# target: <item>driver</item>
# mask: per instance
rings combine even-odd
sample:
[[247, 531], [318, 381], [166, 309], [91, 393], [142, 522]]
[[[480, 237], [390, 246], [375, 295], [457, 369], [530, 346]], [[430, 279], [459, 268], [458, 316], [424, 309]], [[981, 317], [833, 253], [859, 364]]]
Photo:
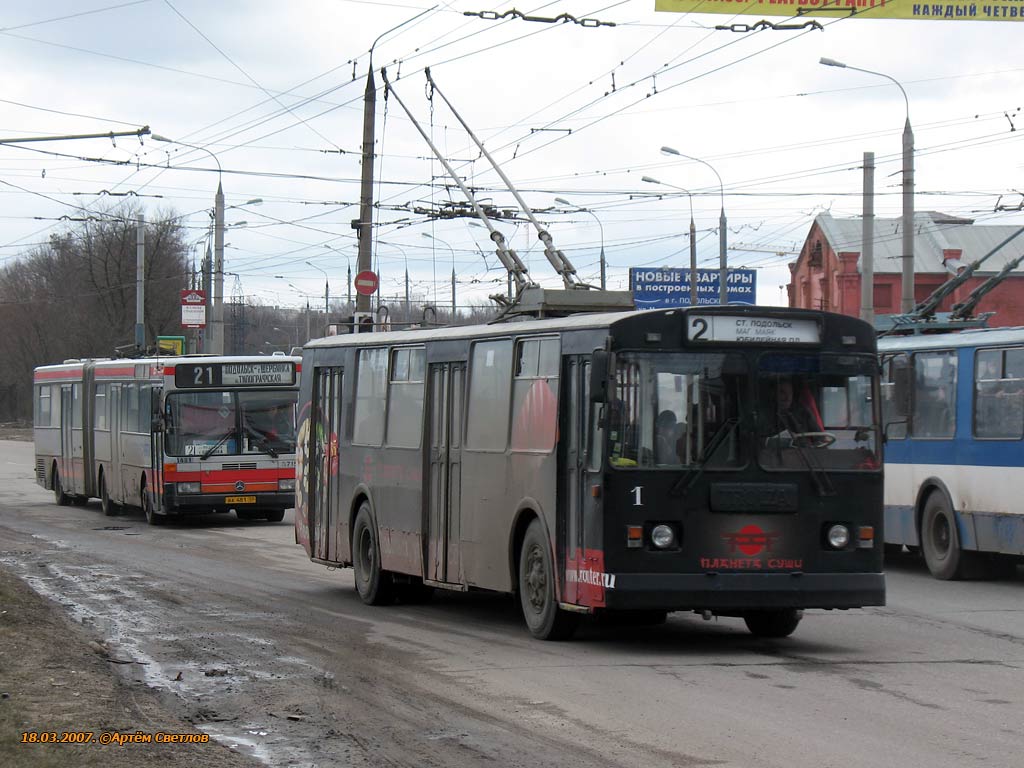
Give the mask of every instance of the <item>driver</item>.
[[776, 404], [778, 421], [783, 431], [787, 431], [792, 435], [824, 431], [819, 417], [795, 397], [795, 389], [793, 379], [786, 377], [782, 377], [777, 380], [776, 397]]

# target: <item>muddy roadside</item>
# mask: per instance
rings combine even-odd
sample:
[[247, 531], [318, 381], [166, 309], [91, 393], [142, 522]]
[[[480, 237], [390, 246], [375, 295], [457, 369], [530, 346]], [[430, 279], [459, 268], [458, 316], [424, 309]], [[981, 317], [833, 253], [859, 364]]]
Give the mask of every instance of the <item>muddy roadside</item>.
[[[0, 766], [43, 768], [62, 766], [103, 766], [107, 768], [128, 768], [146, 763], [176, 768], [246, 768], [260, 764], [214, 741], [203, 732], [169, 714], [147, 687], [133, 684], [118, 673], [123, 661], [102, 644], [102, 639], [71, 623], [59, 608], [36, 593], [8, 571], [0, 568]], [[128, 735], [146, 734], [154, 740], [149, 743], [101, 743], [112, 734]], [[191, 739], [202, 739], [199, 743], [156, 743], [157, 734], [182, 734]], [[52, 737], [86, 739], [86, 743], [39, 743]]]
[[[131, 680], [130, 665], [107, 648], [102, 637], [72, 623], [61, 608], [35, 592], [20, 579], [0, 566], [0, 765], [17, 767], [95, 766], [122, 768], [153, 763], [172, 768], [194, 766], [201, 768], [249, 768], [262, 764], [234, 752], [196, 728], [171, 715], [152, 690]], [[30, 423], [0, 423], [0, 440], [32, 442], [33, 436]], [[104, 733], [127, 736], [142, 733], [154, 737], [152, 743], [99, 744]], [[40, 743], [41, 738], [91, 732], [95, 743]], [[204, 741], [196, 743], [154, 742], [157, 734], [184, 734]]]

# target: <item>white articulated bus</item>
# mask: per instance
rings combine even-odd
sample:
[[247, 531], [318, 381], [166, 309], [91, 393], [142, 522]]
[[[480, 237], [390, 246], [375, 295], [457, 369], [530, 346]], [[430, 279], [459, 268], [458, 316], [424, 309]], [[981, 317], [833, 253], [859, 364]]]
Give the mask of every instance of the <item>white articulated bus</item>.
[[74, 360], [34, 369], [35, 474], [38, 484], [53, 490], [57, 504], [83, 503], [99, 497], [104, 513], [111, 516], [122, 506], [142, 507], [150, 524], [160, 524], [166, 517], [234, 510], [240, 519], [282, 520], [285, 510], [294, 505], [295, 446], [295, 410], [301, 366], [300, 358], [280, 356], [266, 357], [187, 356], [164, 358]]

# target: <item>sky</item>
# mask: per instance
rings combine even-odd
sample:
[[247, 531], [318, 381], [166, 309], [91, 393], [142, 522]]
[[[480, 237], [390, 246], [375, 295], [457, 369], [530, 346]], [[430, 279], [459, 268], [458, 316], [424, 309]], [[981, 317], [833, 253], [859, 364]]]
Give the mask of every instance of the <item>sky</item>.
[[[487, 148], [585, 282], [597, 284], [603, 246], [610, 288], [627, 288], [629, 267], [688, 266], [691, 205], [700, 267], [718, 267], [718, 214], [725, 203], [729, 266], [757, 269], [757, 303], [783, 305], [789, 270], [817, 213], [853, 218], [861, 214], [862, 153], [876, 153], [876, 217], [899, 217], [901, 135], [908, 110], [898, 87], [883, 76], [819, 65], [822, 56], [889, 76], [903, 85], [916, 140], [916, 208], [970, 217], [981, 223], [1024, 224], [1021, 142], [1024, 131], [1024, 64], [1016, 55], [1021, 27], [1014, 21], [817, 19], [819, 28], [749, 30], [759, 20], [800, 25], [809, 20], [764, 16], [757, 4], [736, 4], [744, 15], [654, 12], [654, 0], [548, 2], [532, 5], [344, 0], [228, 0], [44, 1], [0, 6], [0, 140], [150, 130], [171, 143], [138, 136], [0, 144], [0, 266], [22, 257], [53, 235], [125, 198], [142, 204], [148, 216], [179, 215], [197, 259], [206, 245], [218, 180], [226, 197], [225, 295], [277, 306], [322, 306], [326, 282], [332, 302], [347, 297], [347, 271], [357, 269], [353, 221], [358, 215], [363, 96], [372, 48], [377, 89], [374, 260], [385, 302], [403, 298], [408, 270], [412, 298], [449, 306], [453, 267], [459, 306], [482, 305], [505, 287], [505, 274], [483, 229], [467, 218], [439, 219], [430, 215], [465, 200], [394, 97], [385, 99], [380, 68], [385, 67], [395, 93], [480, 200], [506, 210], [520, 207], [441, 97], [428, 89], [424, 69]], [[562, 286], [528, 222], [495, 223], [541, 286]], [[494, 17], [516, 7], [530, 17], [588, 19], [586, 25]], [[704, 162], [663, 154], [664, 145]]]

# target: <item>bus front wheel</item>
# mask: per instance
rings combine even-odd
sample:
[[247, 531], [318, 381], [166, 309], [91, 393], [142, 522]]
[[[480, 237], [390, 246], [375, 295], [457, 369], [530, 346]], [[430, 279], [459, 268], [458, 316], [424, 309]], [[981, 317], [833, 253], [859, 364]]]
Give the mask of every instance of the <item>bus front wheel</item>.
[[944, 494], [936, 491], [930, 494], [925, 505], [922, 517], [920, 534], [921, 546], [927, 566], [933, 577], [942, 580], [959, 580], [967, 577], [972, 553], [966, 553], [961, 550], [961, 544], [955, 516]]
[[368, 605], [385, 605], [393, 602], [393, 587], [391, 575], [383, 570], [381, 566], [378, 535], [368, 503], [364, 501], [357, 514], [353, 528], [352, 539], [352, 548], [355, 585], [360, 598]]
[[532, 635], [543, 640], [561, 640], [570, 638], [579, 623], [579, 615], [561, 610], [558, 606], [555, 591], [555, 575], [548, 540], [541, 522], [535, 519], [530, 523], [524, 538], [519, 563], [518, 585], [523, 616]]
[[67, 506], [71, 503], [71, 498], [63, 489], [59, 472], [55, 464], [53, 468], [52, 477], [52, 485], [56, 504], [60, 506]]
[[152, 497], [148, 490], [147, 485], [143, 482], [141, 488], [141, 503], [148, 525], [157, 526], [164, 524], [164, 517], [155, 510]]
[[802, 619], [803, 611], [796, 609], [779, 609], [775, 610], [754, 611], [746, 613], [743, 617], [748, 629], [753, 635], [763, 638], [781, 638], [786, 637], [793, 633]]

